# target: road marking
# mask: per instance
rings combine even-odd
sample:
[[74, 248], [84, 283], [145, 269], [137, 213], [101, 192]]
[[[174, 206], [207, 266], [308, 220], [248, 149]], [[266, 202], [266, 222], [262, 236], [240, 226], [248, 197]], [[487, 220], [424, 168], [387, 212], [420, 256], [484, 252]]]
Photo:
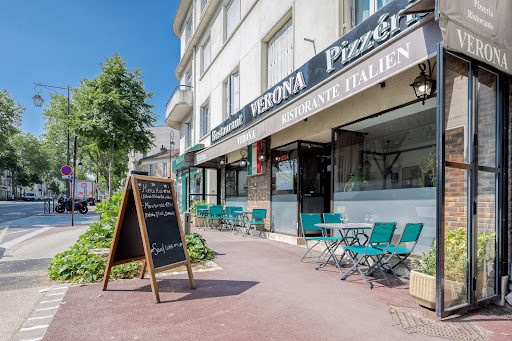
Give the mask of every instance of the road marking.
[[46, 295], [49, 296], [54, 296], [63, 295], [67, 292], [63, 292], [63, 293], [48, 294]]
[[[21, 230], [13, 231], [6, 234], [8, 235], [16, 234], [18, 233], [26, 231], [32, 230], [34, 229], [23, 229], [25, 230]], [[1, 239], [0, 241], [1, 243]]]
[[5, 213], [4, 215], [22, 215], [25, 213], [21, 212], [13, 212], [9, 213]]
[[63, 299], [56, 299], [54, 300], [42, 301], [39, 303], [46, 303], [60, 301]]
[[0, 244], [7, 233], [7, 231], [9, 228], [10, 227], [5, 227], [0, 234]]
[[34, 311], [39, 311], [48, 310], [57, 309], [60, 307], [58, 306], [54, 307], [46, 308], [35, 309]]
[[16, 245], [22, 242], [39, 234], [45, 232], [54, 227], [47, 227], [45, 228], [41, 228], [31, 233], [28, 233], [24, 235], [14, 239], [2, 244], [0, 244], [0, 247], [7, 249]]
[[53, 318], [54, 315], [49, 315], [51, 316], [37, 317], [33, 317], [26, 319], [29, 320], [44, 319], [49, 318]]
[[25, 331], [39, 329], [46, 328], [50, 325], [47, 324], [45, 325], [41, 325], [25, 328], [21, 328], [20, 331]]

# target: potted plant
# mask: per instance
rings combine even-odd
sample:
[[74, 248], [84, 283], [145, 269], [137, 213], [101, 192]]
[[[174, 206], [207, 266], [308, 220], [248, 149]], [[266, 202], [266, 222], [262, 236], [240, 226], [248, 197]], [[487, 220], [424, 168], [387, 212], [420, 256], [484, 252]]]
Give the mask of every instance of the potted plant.
[[197, 214], [197, 206], [200, 205], [207, 205], [205, 201], [203, 200], [201, 201], [196, 201], [193, 203], [191, 205], [189, 210], [191, 214], [192, 220], [193, 225], [197, 227], [200, 226], [204, 226], [204, 217], [198, 217]]
[[[459, 301], [462, 303], [466, 296], [466, 289], [465, 281], [467, 270], [467, 232], [463, 229], [447, 229], [445, 241], [445, 279], [444, 283], [445, 289], [445, 302], [446, 306], [455, 306]], [[419, 304], [428, 308], [434, 309], [436, 305], [436, 248], [435, 244], [429, 251], [423, 254], [421, 259], [413, 259], [413, 264], [418, 268], [411, 271], [410, 278], [410, 293]]]
[[[463, 303], [467, 295], [466, 277], [467, 271], [467, 232], [463, 229], [453, 230], [448, 228], [446, 232], [444, 256], [445, 256], [445, 279], [444, 283], [445, 303], [447, 307], [454, 306]], [[435, 244], [429, 251], [424, 253], [421, 259], [413, 259], [412, 262], [418, 268], [411, 271], [410, 278], [410, 293], [420, 305], [433, 309], [436, 307], [436, 249]], [[479, 233], [477, 241], [478, 247], [478, 260], [479, 274], [481, 278], [478, 282], [479, 286], [483, 286], [483, 291], [487, 286], [487, 277], [484, 268], [492, 257], [495, 241], [495, 233], [483, 232], [485, 233]]]

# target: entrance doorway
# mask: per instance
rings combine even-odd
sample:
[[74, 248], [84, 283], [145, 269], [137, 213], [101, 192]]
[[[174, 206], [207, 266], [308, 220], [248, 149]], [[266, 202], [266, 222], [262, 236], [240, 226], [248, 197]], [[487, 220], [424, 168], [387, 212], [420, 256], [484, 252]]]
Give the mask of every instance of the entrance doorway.
[[300, 213], [322, 213], [330, 211], [330, 195], [331, 163], [331, 153], [330, 144], [322, 144], [310, 142], [300, 142], [301, 151], [300, 156], [300, 162], [299, 207]]
[[504, 220], [504, 190], [503, 158], [502, 109], [502, 82], [500, 74], [477, 62], [440, 49], [442, 62], [438, 79], [442, 80], [440, 102], [438, 143], [441, 147], [438, 156], [439, 189], [438, 193], [439, 211], [437, 238], [437, 296], [436, 313], [439, 318], [463, 312], [498, 299], [501, 288], [500, 278], [503, 270], [499, 260], [504, 258], [502, 243]]

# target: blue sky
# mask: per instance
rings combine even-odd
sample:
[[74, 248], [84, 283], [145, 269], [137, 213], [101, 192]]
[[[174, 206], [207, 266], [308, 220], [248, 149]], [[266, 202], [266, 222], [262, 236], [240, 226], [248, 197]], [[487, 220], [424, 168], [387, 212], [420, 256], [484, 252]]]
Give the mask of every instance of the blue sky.
[[[22, 1], [0, 0], [0, 89], [7, 89], [11, 97], [26, 108], [23, 118], [22, 130], [37, 135], [43, 133], [44, 120], [42, 116], [43, 108], [35, 108], [31, 97], [35, 94], [33, 82], [65, 87], [68, 85], [77, 86], [81, 78], [93, 78], [100, 73], [99, 63], [104, 62], [106, 57], [118, 52], [124, 58], [129, 68], [141, 67], [147, 90], [155, 92], [154, 98], [149, 102], [155, 106], [153, 110], [159, 119], [158, 124], [164, 124], [165, 116], [165, 107], [171, 93], [178, 83], [174, 76], [175, 69], [179, 61], [179, 41], [172, 31], [172, 22], [179, 0], [123, 1], [118, 0], [46, 1]], [[41, 93], [47, 104], [51, 97], [46, 90]]]

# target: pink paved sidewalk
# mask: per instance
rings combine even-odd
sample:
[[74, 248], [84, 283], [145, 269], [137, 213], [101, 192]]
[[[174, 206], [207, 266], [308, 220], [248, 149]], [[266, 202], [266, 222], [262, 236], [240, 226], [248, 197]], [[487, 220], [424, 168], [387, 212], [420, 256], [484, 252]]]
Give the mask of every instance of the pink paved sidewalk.
[[[376, 282], [373, 290], [369, 291], [359, 275], [354, 275], [343, 281], [339, 281], [339, 273], [333, 265], [316, 271], [312, 263], [299, 261], [306, 249], [273, 241], [243, 238], [226, 231], [200, 231], [216, 254], [215, 261], [223, 270], [194, 273], [197, 289], [190, 289], [186, 275], [159, 278], [158, 282], [162, 303], [154, 304], [149, 279], [111, 282], [107, 291], [103, 292], [100, 284], [70, 287], [43, 340], [168, 340], [182, 339], [221, 340], [364, 340], [368, 339], [391, 340], [440, 340], [421, 334], [408, 334], [397, 328], [389, 312], [389, 305], [409, 307], [418, 307], [408, 293], [408, 283], [399, 286], [393, 279], [391, 288]], [[493, 321], [495, 332], [487, 334], [495, 339], [501, 339], [499, 331], [506, 329], [511, 322]]]

